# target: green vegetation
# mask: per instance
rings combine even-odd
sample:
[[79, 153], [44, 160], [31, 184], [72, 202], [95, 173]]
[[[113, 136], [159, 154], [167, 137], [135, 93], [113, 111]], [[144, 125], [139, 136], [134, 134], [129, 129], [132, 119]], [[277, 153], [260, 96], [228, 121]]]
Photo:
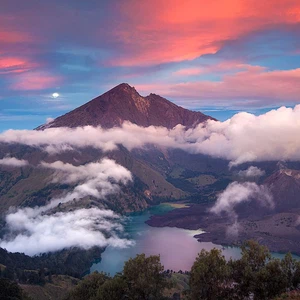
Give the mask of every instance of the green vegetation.
[[7, 279], [0, 278], [0, 300], [30, 300], [30, 299], [23, 291], [18, 284]]
[[168, 283], [163, 272], [163, 266], [161, 265], [159, 256], [152, 256], [146, 257], [144, 253], [136, 256], [134, 259], [130, 259], [126, 262], [122, 273], [110, 278], [107, 274], [101, 273], [94, 273], [88, 276], [69, 295], [68, 300], [82, 300], [80, 299], [101, 300], [109, 299], [111, 300], [130, 299], [135, 300], [160, 299], [164, 299], [163, 293], [164, 289], [168, 287]]
[[209, 300], [226, 299], [227, 294], [229, 293], [230, 279], [230, 269], [225, 258], [221, 254], [221, 250], [213, 249], [209, 252], [203, 249], [198, 255], [192, 267], [190, 275], [190, 295], [191, 299], [205, 299]]
[[66, 249], [58, 252], [45, 254], [38, 256], [31, 257], [21, 253], [11, 253], [0, 247], [0, 277], [16, 280], [21, 283], [28, 284], [39, 284], [43, 285], [45, 282], [49, 282], [52, 275], [69, 275], [73, 277], [80, 278], [88, 271], [91, 266], [93, 261], [99, 259], [103, 250], [103, 249], [96, 247], [86, 250], [76, 248]]
[[191, 300], [206, 299], [238, 299], [252, 299], [256, 300], [271, 299], [285, 292], [297, 289], [300, 282], [300, 263], [292, 258], [291, 254], [287, 254], [282, 260], [272, 258], [268, 249], [254, 241], [248, 241], [242, 247], [242, 257], [238, 260], [226, 262], [224, 257], [219, 250], [214, 249], [209, 252], [203, 250], [197, 258], [191, 270], [190, 279], [190, 294]]

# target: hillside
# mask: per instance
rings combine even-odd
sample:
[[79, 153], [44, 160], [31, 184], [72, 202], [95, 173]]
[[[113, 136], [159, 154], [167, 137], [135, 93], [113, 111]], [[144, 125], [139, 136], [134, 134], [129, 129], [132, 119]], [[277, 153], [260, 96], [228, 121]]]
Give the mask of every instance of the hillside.
[[277, 212], [287, 211], [299, 208], [300, 204], [300, 170], [294, 170], [285, 168], [278, 171], [274, 173], [265, 180], [265, 184], [268, 185], [274, 197], [274, 200], [276, 204], [276, 208], [275, 208]]

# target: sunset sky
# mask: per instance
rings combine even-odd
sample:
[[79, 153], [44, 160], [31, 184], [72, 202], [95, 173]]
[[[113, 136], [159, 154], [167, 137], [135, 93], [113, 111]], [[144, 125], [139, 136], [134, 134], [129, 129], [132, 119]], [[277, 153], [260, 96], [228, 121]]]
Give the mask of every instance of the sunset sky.
[[242, 110], [257, 114], [283, 105], [292, 106], [300, 102], [300, 0], [294, 0], [135, 0], [50, 0], [0, 0], [0, 131], [12, 128], [33, 128], [45, 122], [47, 118], [54, 118], [88, 101], [120, 83], [126, 82], [133, 86], [143, 96], [153, 92], [189, 109], [198, 110], [223, 120]]

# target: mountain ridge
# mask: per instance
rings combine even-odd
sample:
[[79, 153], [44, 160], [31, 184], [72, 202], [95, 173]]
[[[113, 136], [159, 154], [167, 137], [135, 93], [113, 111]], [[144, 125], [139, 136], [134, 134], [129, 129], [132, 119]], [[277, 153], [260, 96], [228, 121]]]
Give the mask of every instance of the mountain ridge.
[[170, 129], [180, 124], [189, 128], [206, 121], [215, 119], [200, 112], [193, 111], [183, 108], [160, 96], [152, 93], [143, 98], [133, 87], [126, 83], [121, 83], [110, 90], [62, 116], [58, 117], [50, 123], [39, 126], [36, 130], [41, 130], [54, 127], [75, 127], [91, 125], [92, 126], [100, 126], [104, 128], [109, 128], [117, 126], [121, 126], [125, 120], [143, 127], [154, 126], [162, 126]]

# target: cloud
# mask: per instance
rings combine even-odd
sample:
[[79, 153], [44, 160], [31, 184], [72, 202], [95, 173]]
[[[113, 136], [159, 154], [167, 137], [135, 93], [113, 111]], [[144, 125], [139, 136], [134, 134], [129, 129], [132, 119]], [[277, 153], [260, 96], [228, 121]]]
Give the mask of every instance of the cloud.
[[88, 196], [100, 199], [104, 198], [108, 195], [120, 192], [119, 183], [125, 184], [132, 179], [131, 174], [128, 170], [109, 159], [104, 159], [101, 161], [79, 166], [75, 166], [57, 161], [53, 163], [42, 163], [40, 167], [52, 169], [56, 171], [53, 181], [58, 181], [63, 183], [76, 184], [73, 190], [52, 200], [44, 206], [32, 208], [28, 207], [19, 209], [6, 215], [6, 227], [9, 232], [0, 242], [0, 246], [12, 252], [23, 252], [29, 255], [33, 255], [45, 252], [61, 250], [68, 247], [79, 247], [87, 249], [93, 246], [98, 246], [103, 247], [109, 245], [116, 247], [126, 247], [133, 244], [133, 242], [118, 236], [124, 230], [121, 224], [122, 220], [120, 216], [109, 210], [96, 208], [86, 209], [78, 209], [70, 212], [57, 212], [53, 214], [49, 214], [51, 209], [55, 208], [62, 203], [66, 203], [72, 201], [80, 201], [81, 198]]
[[103, 210], [96, 208], [90, 209], [80, 209], [73, 211], [64, 213], [60, 212], [53, 215], [38, 215], [34, 217], [27, 214], [25, 210], [19, 210], [18, 213], [8, 215], [6, 218], [7, 226], [9, 227], [11, 236], [7, 236], [2, 240], [0, 240], [0, 247], [4, 248], [11, 252], [23, 252], [28, 255], [34, 255], [47, 252], [57, 251], [71, 247], [79, 247], [84, 249], [88, 249], [94, 246], [104, 247], [109, 246], [124, 248], [133, 245], [132, 241], [119, 237], [123, 230], [123, 226], [120, 223], [122, 217], [109, 210]]
[[198, 75], [204, 72], [204, 70], [200, 68], [184, 68], [186, 69], [181, 69], [176, 71], [176, 72], [172, 73], [176, 76], [191, 76]]
[[48, 117], [46, 120], [46, 124], [49, 124], [53, 122], [54, 120], [54, 118]]
[[107, 180], [111, 178], [115, 181], [119, 181], [125, 184], [132, 179], [130, 171], [118, 164], [114, 161], [110, 159], [105, 158], [98, 162], [94, 162], [83, 165], [75, 166], [71, 164], [58, 161], [51, 163], [42, 162], [41, 166], [45, 168], [49, 168], [57, 171], [58, 172], [54, 175], [54, 182], [72, 183], [76, 183], [80, 181], [85, 181], [95, 179], [103, 179]]
[[250, 166], [248, 169], [239, 171], [238, 174], [239, 176], [244, 177], [260, 177], [265, 175], [265, 171], [253, 166]]
[[[300, 87], [298, 83], [300, 76], [300, 68], [289, 70], [269, 70], [263, 67], [237, 63], [223, 63], [216, 66], [207, 67], [203, 72], [210, 70], [214, 76], [218, 72], [228, 71], [225, 73], [217, 80], [199, 80], [175, 83], [139, 84], [134, 85], [141, 91], [147, 93], [154, 90], [162, 96], [176, 100], [177, 104], [191, 107], [198, 108], [202, 105], [206, 105], [209, 99], [211, 105], [244, 107], [264, 107], [270, 105], [279, 105], [299, 102]], [[231, 70], [226, 68], [231, 65]]]
[[82, 148], [90, 146], [101, 149], [104, 151], [109, 151], [117, 149], [118, 145], [121, 144], [129, 150], [142, 147], [146, 144], [158, 144], [167, 147], [171, 145], [175, 146], [176, 140], [176, 131], [183, 131], [183, 128], [179, 127], [169, 132], [167, 128], [150, 126], [146, 128], [135, 125], [128, 122], [125, 122], [122, 127], [115, 127], [107, 130], [100, 127], [84, 126], [86, 127], [68, 128], [64, 127], [60, 128], [47, 128], [43, 131], [25, 130], [8, 130], [0, 135], [0, 142], [11, 143], [19, 143], [42, 148], [51, 153], [62, 151], [75, 147]]
[[52, 200], [49, 205], [53, 207], [54, 202], [56, 206], [60, 202], [62, 203], [88, 196], [94, 197], [100, 199], [109, 194], [113, 194], [119, 191], [119, 183], [126, 184], [132, 180], [131, 172], [122, 166], [118, 164], [114, 161], [106, 158], [96, 163], [91, 163], [84, 165], [76, 166], [58, 161], [51, 163], [41, 162], [41, 167], [48, 168], [55, 170], [56, 172], [53, 176], [53, 181], [56, 182], [72, 184], [76, 183], [77, 184], [73, 191], [64, 196], [63, 199], [60, 198]]
[[267, 187], [263, 185], [257, 185], [256, 183], [250, 182], [238, 183], [240, 182], [233, 182], [228, 185], [224, 191], [220, 193], [215, 204], [210, 210], [210, 212], [219, 215], [223, 212], [225, 212], [231, 220], [232, 224], [227, 228], [227, 234], [233, 236], [237, 236], [239, 231], [238, 215], [235, 210], [236, 206], [242, 203], [253, 201], [257, 201], [261, 206], [266, 208], [273, 209], [274, 207], [273, 197]]
[[14, 77], [13, 81], [14, 81], [11, 85], [11, 89], [14, 90], [24, 91], [37, 90], [42, 90], [56, 87], [57, 85], [62, 83], [62, 77], [60, 76], [56, 76], [48, 72], [42, 71], [31, 71], [29, 72], [24, 72]]
[[14, 157], [6, 157], [2, 159], [0, 159], [0, 165], [10, 166], [15, 167], [21, 167], [25, 166], [29, 164], [28, 161], [24, 160], [20, 160]]
[[229, 160], [231, 167], [247, 162], [268, 161], [295, 161], [300, 160], [300, 141], [297, 137], [300, 131], [300, 104], [292, 108], [282, 107], [258, 116], [248, 113], [242, 112], [223, 122], [210, 120], [200, 124], [196, 128], [186, 129], [180, 124], [170, 130], [166, 128], [152, 126], [144, 128], [128, 122], [123, 123], [122, 127], [116, 127], [109, 129], [89, 126], [73, 128], [47, 128], [43, 131], [21, 130], [8, 130], [0, 135], [0, 142], [9, 143], [18, 143], [40, 148], [52, 153], [91, 146], [106, 151], [116, 150], [120, 144], [128, 149], [141, 148], [148, 144], [152, 144], [164, 148], [178, 148], [193, 153], [199, 153]]
[[[119, 42], [119, 46], [122, 51], [118, 57], [114, 57], [109, 63], [124, 66], [157, 64], [187, 60], [191, 60], [205, 54], [214, 54], [229, 40], [236, 40], [250, 33], [285, 24], [294, 24], [300, 21], [299, 10], [299, 3], [295, 0], [290, 1], [278, 0], [274, 6], [271, 1], [261, 2], [257, 1], [219, 0], [208, 3], [204, 1], [194, 0], [189, 1], [173, 0], [167, 0], [162, 4], [157, 0], [150, 1], [142, 4], [137, 0], [123, 1], [117, 7], [122, 16], [119, 26], [113, 28]], [[144, 18], [149, 12], [151, 12], [151, 18]]]
[[215, 204], [211, 209], [211, 213], [219, 214], [223, 212], [230, 214], [233, 212], [235, 206], [241, 203], [250, 201], [254, 199], [259, 201], [264, 206], [273, 208], [274, 204], [273, 203], [272, 196], [267, 188], [267, 187], [251, 182], [237, 183], [239, 182], [234, 182], [229, 184], [225, 190], [219, 195]]
[[27, 71], [31, 68], [37, 67], [36, 66], [36, 64], [30, 62], [23, 58], [15, 57], [2, 57], [4, 58], [0, 58], [0, 74], [5, 74], [10, 73], [8, 74], [15, 73], [21, 73]]

